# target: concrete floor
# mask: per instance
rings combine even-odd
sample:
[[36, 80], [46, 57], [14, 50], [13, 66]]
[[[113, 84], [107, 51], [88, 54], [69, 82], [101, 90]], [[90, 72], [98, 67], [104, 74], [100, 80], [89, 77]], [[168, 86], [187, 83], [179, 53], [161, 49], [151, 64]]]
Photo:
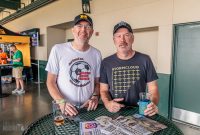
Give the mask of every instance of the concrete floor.
[[[51, 98], [49, 95], [45, 84], [41, 84], [40, 90], [38, 86], [39, 85], [32, 83], [28, 83], [25, 88], [26, 92], [25, 95], [12, 95], [12, 93], [9, 97], [1, 98], [0, 101], [0, 135], [20, 135], [25, 128], [34, 121], [46, 114], [50, 113], [51, 111]], [[4, 93], [11, 93], [11, 91], [15, 88], [15, 84], [13, 83], [11, 84], [3, 84], [2, 87]]]
[[[24, 95], [11, 95], [8, 97], [4, 98], [0, 98], [0, 135], [21, 135], [24, 129], [30, 124], [34, 121], [35, 121], [39, 118], [51, 112], [51, 102], [52, 98], [50, 96], [48, 92], [45, 84], [40, 84], [40, 88], [38, 84], [32, 83], [28, 83], [25, 88], [26, 92]], [[176, 125], [183, 131], [185, 135], [200, 135], [200, 129], [193, 128], [193, 127], [175, 122]], [[4, 84], [2, 85], [3, 93], [11, 93], [11, 92], [15, 87], [15, 83], [10, 83], [12, 84]]]

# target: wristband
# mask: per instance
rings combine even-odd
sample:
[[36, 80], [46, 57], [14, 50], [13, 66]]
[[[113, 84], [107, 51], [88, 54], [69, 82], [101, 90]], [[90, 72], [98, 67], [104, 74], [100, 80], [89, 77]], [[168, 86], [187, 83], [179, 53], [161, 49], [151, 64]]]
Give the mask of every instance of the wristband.
[[64, 99], [59, 99], [55, 100], [57, 102], [55, 103], [62, 104], [66, 102], [66, 100]]

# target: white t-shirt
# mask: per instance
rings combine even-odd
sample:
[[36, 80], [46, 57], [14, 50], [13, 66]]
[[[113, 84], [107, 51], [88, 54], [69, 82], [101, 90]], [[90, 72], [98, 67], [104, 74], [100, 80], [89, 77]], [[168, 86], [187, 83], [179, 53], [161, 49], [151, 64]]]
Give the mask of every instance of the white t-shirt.
[[100, 77], [100, 73], [101, 55], [100, 51], [91, 46], [90, 47], [87, 51], [83, 52], [74, 49], [72, 46], [71, 42], [67, 42], [67, 43], [60, 44], [56, 44], [52, 49], [49, 58], [46, 68], [46, 72], [47, 71], [53, 74], [57, 75], [57, 84], [59, 89], [61, 93], [66, 99], [66, 100], [74, 105], [80, 105], [82, 104], [90, 98], [94, 91], [94, 80], [96, 77]]

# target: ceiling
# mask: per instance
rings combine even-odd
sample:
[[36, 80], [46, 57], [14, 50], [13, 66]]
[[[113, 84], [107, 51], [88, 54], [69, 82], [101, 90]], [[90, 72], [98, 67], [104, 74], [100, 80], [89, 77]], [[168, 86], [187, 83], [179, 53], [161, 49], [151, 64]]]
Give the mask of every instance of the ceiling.
[[57, 1], [55, 0], [0, 0], [0, 25], [2, 25], [17, 18], [22, 16], [35, 10], [52, 2]]

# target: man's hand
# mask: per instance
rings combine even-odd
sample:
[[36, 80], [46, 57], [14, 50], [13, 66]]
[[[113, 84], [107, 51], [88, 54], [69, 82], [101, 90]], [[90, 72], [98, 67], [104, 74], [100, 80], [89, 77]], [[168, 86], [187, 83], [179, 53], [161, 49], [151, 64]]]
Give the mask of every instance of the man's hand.
[[[70, 116], [74, 116], [78, 114], [78, 112], [77, 109], [74, 106], [69, 103], [66, 103], [66, 105], [65, 105], [65, 115], [70, 115]], [[61, 108], [62, 108], [62, 107]], [[61, 109], [62, 110], [62, 109]]]
[[12, 59], [8, 58], [7, 57], [7, 61], [12, 61]]
[[87, 109], [88, 111], [92, 110], [96, 110], [96, 109], [98, 105], [98, 96], [92, 96], [92, 98], [86, 101], [81, 107], [81, 108], [86, 107], [87, 107]]
[[112, 100], [107, 102], [107, 103], [104, 104], [106, 108], [107, 108], [109, 112], [117, 112], [123, 107], [125, 107], [123, 104], [117, 103], [122, 101], [125, 99], [123, 98], [116, 98]]
[[152, 116], [158, 113], [158, 108], [152, 101], [151, 103], [147, 105], [147, 109], [144, 111], [144, 115], [151, 116]]

